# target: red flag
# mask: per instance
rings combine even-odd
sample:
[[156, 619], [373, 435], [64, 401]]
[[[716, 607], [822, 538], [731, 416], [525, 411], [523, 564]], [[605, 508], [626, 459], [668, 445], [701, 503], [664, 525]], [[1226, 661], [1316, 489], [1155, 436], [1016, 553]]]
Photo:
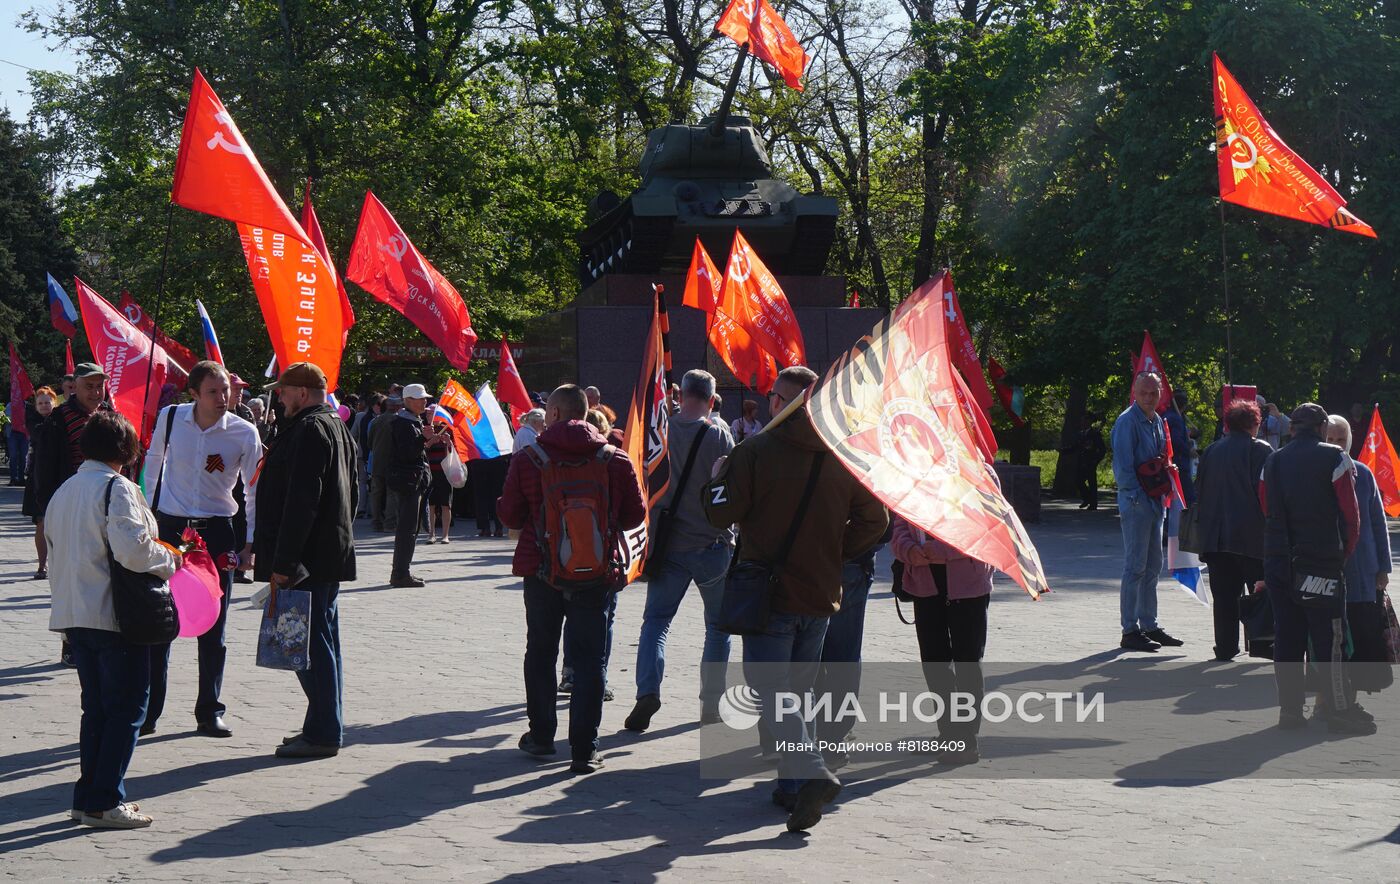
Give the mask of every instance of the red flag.
[[152, 355], [151, 339], [112, 305], [79, 279], [74, 279], [84, 329], [96, 361], [108, 376], [108, 392], [114, 407], [138, 428], [143, 446], [148, 446], [154, 426], [161, 389], [166, 380], [166, 368], [169, 357], [157, 343], [154, 349], [154, 364], [146, 362]]
[[355, 315], [343, 282], [335, 268], [335, 264], [328, 247], [318, 218], [314, 209], [311, 197], [311, 182], [309, 178], [306, 183], [301, 219], [302, 226], [309, 238], [311, 243], [324, 260], [326, 269], [334, 283], [340, 298], [342, 322], [346, 338], [355, 322]]
[[516, 409], [515, 419], [532, 409], [532, 405], [528, 392], [518, 371], [507, 341], [503, 335], [501, 347], [496, 394], [499, 401], [506, 403]]
[[444, 386], [438, 397], [438, 407], [447, 412], [453, 431], [454, 445], [463, 464], [466, 464], [473, 460], [481, 459], [482, 455], [475, 444], [471, 426], [481, 421], [482, 417], [480, 406], [475, 397], [471, 394], [455, 380], [449, 380]]
[[697, 235], [692, 255], [692, 259], [687, 273], [685, 289], [682, 302], [683, 306], [696, 308], [710, 314], [714, 314], [723, 282], [715, 265]]
[[27, 435], [27, 428], [25, 402], [34, 395], [34, 388], [19, 358], [14, 343], [9, 343], [9, 350], [11, 423], [14, 430]]
[[670, 479], [668, 440], [669, 403], [665, 369], [667, 355], [662, 330], [661, 295], [658, 291], [653, 307], [653, 318], [644, 350], [641, 369], [625, 422], [623, 447], [633, 464], [643, 497], [648, 502], [648, 519], [624, 535], [628, 556], [628, 581], [636, 579], [644, 566], [650, 517], [667, 491]]
[[714, 31], [728, 35], [740, 46], [747, 44], [751, 53], [777, 70], [790, 88], [802, 91], [801, 78], [809, 57], [784, 20], [765, 0], [731, 0], [716, 24]]
[[345, 277], [405, 316], [441, 348], [448, 363], [463, 371], [467, 370], [476, 340], [466, 305], [458, 292], [416, 248], [387, 209], [371, 192], [367, 192]]
[[127, 290], [122, 290], [117, 307], [130, 322], [146, 335], [154, 334], [158, 344], [167, 355], [167, 373], [169, 380], [181, 384], [198, 360], [195, 354], [178, 342], [171, 338], [155, 325], [153, 320], [133, 298]]
[[995, 462], [998, 446], [988, 416], [976, 404], [965, 380], [955, 371], [953, 375], [958, 403], [968, 428], [972, 431], [976, 443], [986, 462], [990, 464]]
[[1360, 453], [1358, 460], [1372, 470], [1381, 495], [1385, 512], [1391, 518], [1400, 517], [1400, 458], [1383, 425], [1378, 407], [1375, 407], [1368, 432]]
[[860, 298], [858, 290], [853, 289], [850, 294], [847, 307], [857, 309], [861, 307]]
[[958, 401], [956, 380], [950, 361], [939, 279], [929, 280], [832, 367], [807, 406], [819, 435], [850, 473], [895, 512], [925, 532], [971, 556], [1004, 571], [1035, 597], [1048, 589], [1039, 557], [1018, 517], [1001, 492], [992, 469], [977, 455], [977, 444]]
[[1004, 409], [1017, 427], [1024, 426], [1025, 420], [1015, 411], [1014, 402], [1014, 389], [1004, 381], [1007, 373], [994, 357], [989, 357], [987, 367], [988, 372], [992, 379], [999, 399]]
[[[1149, 332], [1144, 331], [1144, 338], [1141, 350], [1134, 363], [1133, 374], [1134, 385], [1138, 375], [1143, 372], [1153, 372], [1160, 377], [1162, 384], [1162, 394], [1157, 409], [1159, 413], [1163, 413], [1171, 407], [1172, 399], [1172, 391], [1166, 376], [1165, 371]], [[1135, 397], [1130, 393], [1130, 405], [1135, 401]]]
[[774, 277], [737, 228], [724, 278], [723, 303], [732, 305], [743, 301], [746, 315], [742, 318], [733, 311], [729, 314], [745, 323], [745, 329], [759, 346], [771, 354], [782, 367], [805, 365], [806, 359], [803, 338], [794, 313], [784, 293]]
[[72, 375], [75, 371], [75, 364], [72, 351], [72, 341], [69, 339], [65, 341], [65, 374]]
[[954, 364], [965, 380], [977, 405], [982, 411], [985, 419], [989, 420], [993, 401], [992, 395], [986, 384], [981, 363], [976, 351], [971, 334], [958, 300], [950, 270], [945, 269], [937, 280], [943, 303], [943, 315], [948, 328], [949, 346]]
[[1285, 144], [1223, 64], [1213, 53], [1214, 99], [1217, 134], [1217, 165], [1221, 199], [1256, 210], [1373, 238], [1378, 236], [1371, 227], [1345, 208], [1346, 202], [1327, 180]]
[[229, 114], [200, 71], [196, 69], [178, 153], [171, 198], [174, 203], [183, 207], [248, 225], [273, 230], [304, 240], [306, 235], [273, 187], [254, 154]]

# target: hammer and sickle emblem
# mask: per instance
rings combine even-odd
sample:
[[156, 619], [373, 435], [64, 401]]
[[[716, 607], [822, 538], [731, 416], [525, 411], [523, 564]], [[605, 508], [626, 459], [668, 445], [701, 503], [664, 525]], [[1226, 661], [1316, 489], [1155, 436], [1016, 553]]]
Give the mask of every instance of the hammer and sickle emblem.
[[407, 241], [399, 235], [395, 234], [391, 236], [386, 244], [380, 246], [380, 249], [387, 252], [396, 260], [402, 260], [407, 251]]
[[215, 114], [216, 121], [223, 125], [228, 127], [230, 138], [226, 138], [223, 130], [217, 130], [205, 145], [210, 151], [217, 147], [233, 154], [242, 155], [246, 153], [243, 148], [230, 139], [234, 132], [233, 122], [230, 115], [225, 110], [221, 110]]
[[747, 248], [741, 247], [735, 250], [730, 262], [729, 273], [736, 281], [742, 283], [747, 281], [752, 272], [752, 268]]

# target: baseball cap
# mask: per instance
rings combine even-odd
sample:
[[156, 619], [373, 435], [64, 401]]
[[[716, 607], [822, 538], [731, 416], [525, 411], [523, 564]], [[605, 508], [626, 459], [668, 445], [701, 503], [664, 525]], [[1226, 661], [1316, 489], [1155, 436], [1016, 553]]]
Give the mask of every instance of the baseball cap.
[[1290, 415], [1290, 423], [1306, 426], [1320, 427], [1327, 422], [1328, 414], [1321, 406], [1313, 403], [1304, 403], [1296, 408]]
[[402, 399], [428, 399], [429, 395], [423, 385], [418, 383], [412, 383], [405, 386], [402, 392]]
[[80, 379], [90, 377], [99, 377], [108, 378], [108, 375], [97, 364], [88, 362], [78, 364], [75, 368], [73, 375], [73, 379]]
[[313, 363], [307, 362], [299, 362], [289, 366], [282, 372], [274, 383], [266, 385], [265, 389], [274, 389], [289, 386], [323, 390], [327, 389], [327, 379], [323, 371]]

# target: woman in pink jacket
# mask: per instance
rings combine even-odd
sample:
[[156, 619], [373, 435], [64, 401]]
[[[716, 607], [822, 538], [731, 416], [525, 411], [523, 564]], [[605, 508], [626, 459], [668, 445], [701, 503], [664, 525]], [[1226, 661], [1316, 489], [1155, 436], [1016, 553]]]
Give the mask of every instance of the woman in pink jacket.
[[[993, 568], [928, 535], [903, 519], [895, 516], [891, 544], [894, 557], [904, 564], [902, 591], [914, 597], [915, 624], [928, 689], [943, 698], [946, 711], [952, 692], [972, 694], [979, 710], [985, 688], [980, 664], [986, 644], [988, 607], [992, 583]], [[980, 715], [965, 723], [949, 722], [946, 713], [939, 721], [939, 741], [963, 744], [939, 753], [939, 762], [952, 765], [978, 762], [977, 736], [980, 728]]]

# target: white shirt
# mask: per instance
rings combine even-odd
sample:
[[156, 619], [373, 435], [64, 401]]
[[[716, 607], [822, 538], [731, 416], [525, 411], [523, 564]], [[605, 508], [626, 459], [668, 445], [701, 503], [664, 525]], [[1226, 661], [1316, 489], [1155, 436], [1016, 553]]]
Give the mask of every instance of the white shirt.
[[[100, 462], [88, 460], [57, 489], [46, 510], [44, 528], [50, 551], [49, 582], [52, 596], [49, 629], [57, 632], [74, 626], [119, 632], [113, 606], [107, 551], [109, 543], [117, 561], [130, 570], [168, 578], [175, 572], [178, 560], [173, 552], [156, 542], [158, 531], [154, 517], [142, 499], [140, 488]], [[116, 475], [108, 517], [103, 518], [103, 503], [107, 484]]]
[[532, 445], [537, 439], [539, 434], [534, 428], [528, 425], [521, 425], [515, 435], [512, 448], [512, 453], [518, 453]]
[[[232, 492], [241, 473], [244, 482], [247, 520], [247, 542], [251, 542], [255, 523], [256, 495], [247, 490], [264, 451], [256, 427], [229, 411], [207, 429], [201, 430], [194, 420], [194, 404], [168, 406], [159, 414], [145, 463], [144, 482], [148, 502], [153, 505], [158, 481], [161, 487], [158, 510], [169, 515], [189, 518], [232, 517], [238, 508]], [[169, 444], [169, 457], [166, 456], [166, 423], [170, 409], [176, 409]]]

